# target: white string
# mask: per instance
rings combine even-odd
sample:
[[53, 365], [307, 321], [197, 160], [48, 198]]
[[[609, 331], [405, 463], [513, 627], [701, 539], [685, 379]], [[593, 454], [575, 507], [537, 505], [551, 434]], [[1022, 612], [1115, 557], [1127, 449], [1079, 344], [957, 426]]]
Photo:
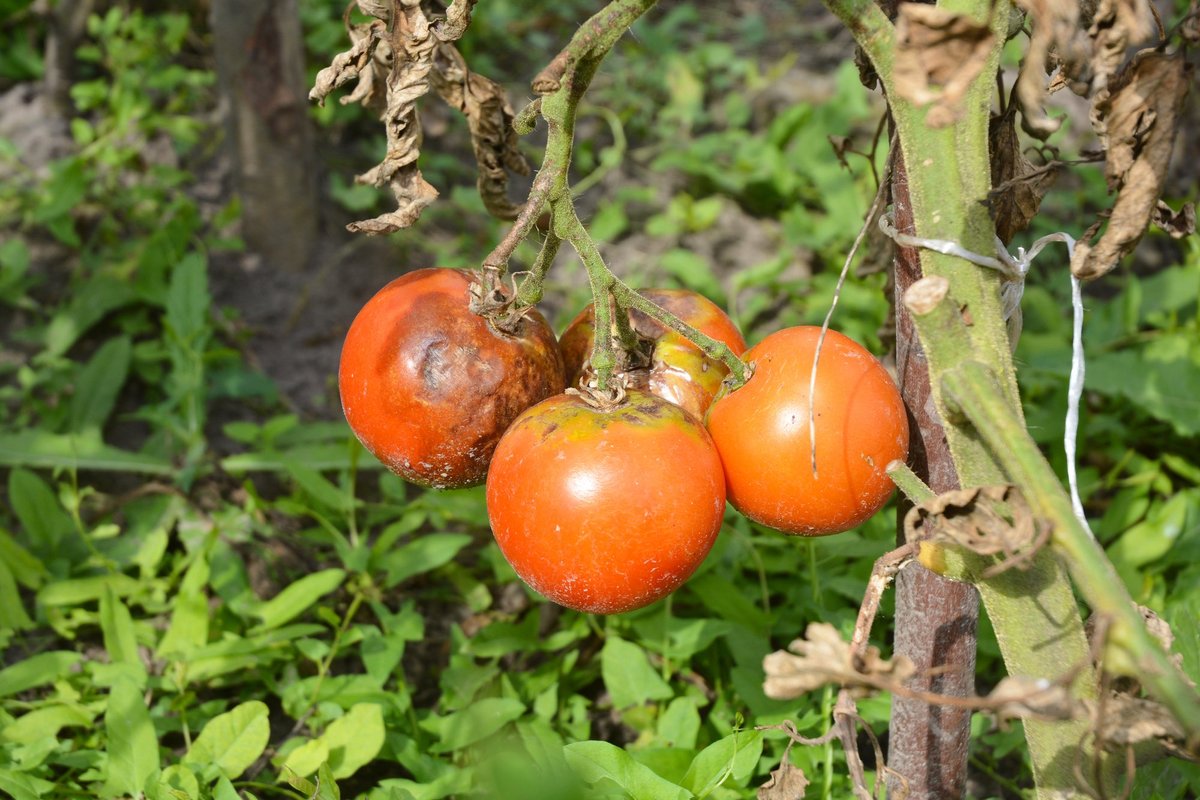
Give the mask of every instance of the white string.
[[[1005, 321], [1018, 320], [1025, 279], [1032, 262], [1046, 245], [1056, 241], [1066, 244], [1069, 264], [1074, 252], [1075, 239], [1063, 232], [1053, 233], [1038, 239], [1027, 252], [1019, 247], [1015, 257], [1008, 252], [1000, 239], [996, 237], [997, 258], [977, 254], [954, 242], [914, 236], [897, 232], [889, 215], [885, 213], [879, 218], [879, 228], [901, 246], [918, 247], [961, 258], [975, 264], [1001, 272], [1006, 279], [1001, 291]], [[1064, 447], [1067, 462], [1068, 482], [1073, 510], [1084, 529], [1091, 533], [1079, 493], [1077, 471], [1077, 444], [1080, 416], [1080, 405], [1084, 386], [1085, 360], [1083, 345], [1083, 323], [1082, 282], [1071, 274], [1073, 315], [1072, 358], [1068, 387], [1068, 405], [1065, 418]]]

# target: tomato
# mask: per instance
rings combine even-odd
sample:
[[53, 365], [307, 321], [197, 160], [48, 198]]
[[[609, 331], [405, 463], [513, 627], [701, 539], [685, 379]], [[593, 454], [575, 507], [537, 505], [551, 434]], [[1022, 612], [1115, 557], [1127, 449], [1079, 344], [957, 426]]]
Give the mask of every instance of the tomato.
[[365, 304], [351, 325], [343, 347], [339, 371], [339, 386], [345, 417], [362, 444], [392, 471], [415, 483], [438, 488], [458, 488], [483, 483], [494, 447], [507, 427], [522, 411], [564, 388], [564, 371], [553, 332], [536, 310], [517, 321], [511, 334], [502, 332], [469, 308], [472, 273], [451, 269], [422, 269], [393, 280]]
[[[648, 391], [686, 409], [702, 419], [729, 370], [722, 362], [709, 358], [693, 343], [639, 311], [632, 310], [630, 318], [634, 331], [652, 346], [649, 366], [622, 373], [628, 385]], [[671, 289], [641, 290], [641, 295], [667, 310], [701, 332], [726, 344], [739, 357], [746, 349], [745, 341], [735, 325], [719, 307], [703, 296], [687, 290]], [[593, 346], [594, 328], [594, 306], [590, 305], [568, 325], [560, 340], [567, 372], [567, 385], [576, 386], [584, 371]]]
[[538, 404], [519, 417], [498, 444], [487, 479], [487, 508], [493, 532], [502, 553], [525, 583], [556, 603], [582, 611], [607, 614], [633, 610], [649, 604], [679, 588], [693, 573], [711, 549], [721, 525], [725, 504], [725, 483], [719, 456], [702, 423], [682, 409], [646, 392], [630, 391], [624, 401], [609, 409], [593, 407], [577, 394], [560, 394]]
[[909, 432], [905, 408], [891, 376], [868, 351], [839, 332], [827, 332], [817, 370], [815, 409], [817, 477], [813, 475], [809, 427], [809, 387], [814, 354], [820, 331], [818, 327], [794, 327], [775, 332], [747, 352], [744, 358], [753, 365], [753, 375], [744, 386], [717, 399], [709, 411], [707, 425], [724, 462], [729, 501], [750, 519], [791, 534], [822, 535], [844, 531], [863, 523], [886, 502], [895, 486], [883, 470], [892, 460], [906, 458]]

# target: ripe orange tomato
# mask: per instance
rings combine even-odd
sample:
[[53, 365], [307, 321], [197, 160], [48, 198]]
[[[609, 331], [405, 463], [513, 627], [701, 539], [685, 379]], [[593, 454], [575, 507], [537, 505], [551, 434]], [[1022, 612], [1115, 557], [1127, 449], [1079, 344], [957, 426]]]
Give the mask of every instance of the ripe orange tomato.
[[[630, 386], [648, 391], [686, 409], [701, 419], [718, 392], [729, 370], [723, 363], [709, 358], [693, 343], [639, 311], [631, 310], [630, 319], [634, 331], [652, 346], [648, 367], [626, 371], [622, 376]], [[701, 332], [724, 343], [739, 357], [745, 350], [746, 343], [735, 325], [718, 306], [703, 296], [691, 291], [678, 289], [651, 289], [638, 292], [644, 297], [670, 312]], [[567, 373], [567, 385], [575, 386], [585, 370], [594, 342], [594, 305], [589, 305], [565, 329], [560, 341]]]
[[827, 332], [818, 367], [815, 403], [817, 478], [813, 476], [809, 432], [809, 387], [814, 354], [820, 331], [818, 327], [793, 327], [773, 333], [746, 353], [745, 359], [753, 364], [754, 374], [744, 386], [717, 399], [709, 411], [707, 425], [721, 455], [726, 475], [729, 501], [750, 519], [788, 533], [811, 536], [837, 533], [859, 525], [875, 513], [889, 498], [895, 485], [884, 471], [890, 461], [907, 456], [909, 429], [903, 401], [890, 375], [868, 351], [839, 332]]
[[437, 488], [457, 488], [483, 483], [494, 447], [507, 427], [522, 411], [565, 387], [563, 368], [553, 331], [535, 310], [517, 322], [513, 334], [503, 333], [469, 308], [472, 273], [451, 269], [421, 269], [390, 282], [365, 304], [351, 325], [342, 350], [338, 384], [346, 419], [363, 445], [391, 470], [414, 483]]
[[630, 391], [623, 402], [607, 410], [593, 407], [576, 394], [559, 394], [521, 414], [498, 444], [487, 479], [487, 506], [492, 529], [501, 551], [523, 581], [556, 603], [581, 611], [609, 614], [632, 610], [650, 604], [677, 589], [693, 574], [710, 550], [721, 525], [725, 503], [725, 483], [719, 456], [702, 423], [678, 407], [645, 392]]

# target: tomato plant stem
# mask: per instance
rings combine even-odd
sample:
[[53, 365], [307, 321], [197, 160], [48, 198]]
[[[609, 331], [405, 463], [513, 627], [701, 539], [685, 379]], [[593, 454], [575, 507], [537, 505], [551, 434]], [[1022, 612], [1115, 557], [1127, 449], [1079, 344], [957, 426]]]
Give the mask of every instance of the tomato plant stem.
[[958, 409], [968, 417], [995, 451], [1002, 456], [1011, 479], [1022, 486], [1035, 510], [1053, 523], [1052, 544], [1060, 552], [1082, 595], [1095, 612], [1108, 618], [1108, 632], [1103, 665], [1108, 673], [1137, 677], [1173, 713], [1187, 735], [1189, 748], [1194, 752], [1200, 744], [1200, 698], [1146, 628], [1140, 613], [1125, 589], [1124, 584], [1098, 543], [1076, 519], [1069, 496], [1023, 425], [1010, 414], [1000, 398], [996, 377], [986, 365], [971, 360], [942, 376], [943, 390]]

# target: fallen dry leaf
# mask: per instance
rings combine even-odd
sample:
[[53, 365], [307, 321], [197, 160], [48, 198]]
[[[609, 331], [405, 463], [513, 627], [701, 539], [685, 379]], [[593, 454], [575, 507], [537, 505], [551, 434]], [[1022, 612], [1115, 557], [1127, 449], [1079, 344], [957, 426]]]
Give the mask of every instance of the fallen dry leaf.
[[1076, 247], [1071, 265], [1073, 274], [1082, 279], [1094, 279], [1112, 270], [1121, 258], [1131, 252], [1144, 233], [1157, 207], [1170, 160], [1181, 109], [1190, 84], [1191, 68], [1182, 57], [1145, 49], [1136, 55], [1109, 87], [1098, 94], [1093, 104], [1093, 123], [1107, 152], [1106, 176], [1110, 189], [1118, 192], [1106, 230], [1097, 243], [1081, 240]]
[[1072, 697], [1067, 686], [1046, 680], [1024, 676], [1007, 676], [985, 697], [985, 705], [992, 710], [997, 719], [1003, 720], [1016, 719], [1032, 719], [1050, 721], [1074, 719], [1083, 715], [1084, 711]]
[[931, 106], [925, 121], [932, 127], [944, 127], [953, 123], [962, 113], [962, 100], [969, 85], [985, 66], [993, 38], [991, 31], [965, 14], [957, 14], [940, 7], [916, 3], [901, 3], [896, 24], [897, 46], [895, 52], [893, 79], [898, 94], [919, 106]]

